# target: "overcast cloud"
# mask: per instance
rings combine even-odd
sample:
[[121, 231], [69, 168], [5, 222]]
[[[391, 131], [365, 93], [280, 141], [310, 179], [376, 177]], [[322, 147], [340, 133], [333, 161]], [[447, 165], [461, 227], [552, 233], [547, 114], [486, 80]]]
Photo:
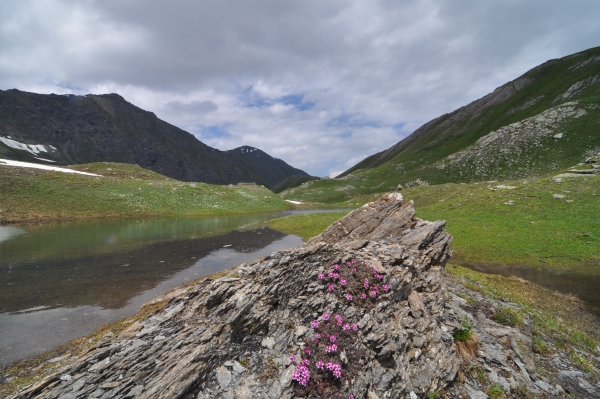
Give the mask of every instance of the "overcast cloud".
[[596, 0], [583, 1], [545, 0], [407, 0], [326, 0], [304, 1], [261, 0], [245, 1], [219, 0], [97, 0], [3, 0], [0, 4], [0, 89], [16, 88], [39, 93], [118, 93], [137, 106], [155, 112], [159, 117], [196, 135], [202, 142], [223, 150], [250, 144], [314, 175], [324, 176], [343, 171], [365, 157], [393, 145], [428, 120], [467, 104], [542, 62], [600, 45], [600, 3]]

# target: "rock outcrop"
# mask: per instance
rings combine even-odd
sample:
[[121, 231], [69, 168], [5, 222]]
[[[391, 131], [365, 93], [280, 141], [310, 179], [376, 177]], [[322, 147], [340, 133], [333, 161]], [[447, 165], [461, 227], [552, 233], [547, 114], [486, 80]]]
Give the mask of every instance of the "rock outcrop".
[[[488, 318], [500, 305], [455, 283], [448, 284], [443, 274], [444, 265], [449, 258], [451, 237], [445, 230], [443, 221], [429, 222], [416, 219], [412, 200], [404, 203], [398, 192], [355, 210], [303, 245], [238, 267], [225, 277], [204, 280], [172, 297], [167, 305], [116, 336], [107, 337], [87, 353], [39, 383], [20, 392], [15, 398], [290, 398], [294, 397], [333, 398], [424, 398], [443, 391], [443, 397], [487, 398], [492, 389], [518, 398], [533, 394], [546, 397], [564, 397], [569, 392], [584, 397], [597, 397], [598, 391], [566, 358], [557, 359], [561, 370], [552, 378], [540, 377], [531, 347], [531, 337], [514, 328], [499, 325]], [[469, 350], [455, 343], [456, 333], [468, 325], [478, 338]], [[470, 303], [461, 297], [474, 298]]]
[[[400, 194], [392, 194], [352, 212], [328, 229], [319, 237], [294, 250], [279, 252], [250, 264], [240, 265], [229, 277], [203, 281], [150, 317], [137, 323], [117, 337], [108, 339], [76, 362], [65, 367], [58, 373], [19, 394], [17, 398], [119, 397], [164, 398], [195, 397], [278, 398], [304, 394], [310, 389], [323, 397], [396, 397], [421, 396], [445, 386], [455, 378], [459, 366], [450, 329], [446, 324], [443, 308], [448, 297], [441, 283], [442, 268], [450, 253], [451, 236], [443, 230], [444, 222], [429, 223], [415, 219], [412, 201], [402, 205]], [[303, 359], [311, 361], [313, 375], [306, 387], [302, 386], [296, 372]], [[317, 357], [326, 342], [315, 347], [316, 334], [327, 332], [322, 340], [338, 338], [337, 348]], [[342, 371], [339, 379], [325, 365], [322, 370], [314, 368], [319, 360], [338, 365]], [[360, 278], [360, 287], [352, 287], [352, 269]], [[338, 266], [340, 278], [318, 278], [334, 272]], [[364, 274], [371, 282], [362, 288]], [[307, 355], [307, 348], [314, 348], [313, 356]], [[347, 285], [339, 284], [346, 275]], [[315, 320], [322, 324], [313, 329]], [[318, 379], [320, 386], [310, 385]]]

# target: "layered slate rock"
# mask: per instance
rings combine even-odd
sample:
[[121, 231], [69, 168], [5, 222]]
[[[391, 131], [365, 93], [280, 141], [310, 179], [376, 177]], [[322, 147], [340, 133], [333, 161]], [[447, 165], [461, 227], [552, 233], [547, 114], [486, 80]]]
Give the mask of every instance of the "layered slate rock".
[[[341, 354], [342, 377], [321, 388], [322, 397], [391, 398], [423, 397], [428, 393], [445, 387], [455, 379], [459, 366], [451, 328], [459, 322], [456, 315], [444, 310], [449, 297], [442, 283], [442, 270], [450, 254], [451, 237], [444, 229], [444, 222], [427, 222], [416, 219], [412, 202], [403, 203], [400, 194], [391, 194], [352, 212], [334, 224], [322, 234], [296, 249], [278, 252], [249, 264], [242, 264], [227, 277], [202, 281], [185, 293], [174, 298], [162, 309], [132, 326], [117, 337], [107, 338], [84, 356], [38, 384], [20, 393], [17, 398], [127, 398], [290, 398], [307, 392], [295, 379], [298, 361], [291, 362], [290, 356], [306, 357], [306, 346], [317, 338], [311, 323], [326, 314], [337, 315], [357, 327], [354, 346]], [[334, 264], [345, 264], [353, 261], [367, 266], [385, 282], [387, 291], [382, 290], [374, 300], [349, 301], [318, 278], [319, 274], [328, 272]], [[360, 353], [359, 359], [349, 364], [350, 353]]]

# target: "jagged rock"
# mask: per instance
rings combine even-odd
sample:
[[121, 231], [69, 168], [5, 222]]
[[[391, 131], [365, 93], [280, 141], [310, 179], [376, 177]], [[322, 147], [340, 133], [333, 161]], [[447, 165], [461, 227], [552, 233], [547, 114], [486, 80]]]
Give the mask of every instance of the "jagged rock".
[[[531, 393], [545, 392], [551, 397], [559, 394], [558, 383], [568, 392], [594, 397], [598, 391], [580, 374], [564, 372], [553, 382], [539, 379], [531, 351], [531, 339], [515, 328], [500, 326], [485, 316], [500, 304], [443, 279], [442, 270], [451, 253], [449, 246], [452, 237], [444, 230], [444, 222], [428, 222], [416, 219], [412, 201], [403, 203], [400, 193], [393, 193], [352, 212], [300, 247], [276, 253], [237, 268], [238, 278], [207, 279], [171, 298], [167, 305], [116, 336], [107, 337], [81, 358], [72, 360], [57, 373], [17, 394], [15, 398], [72, 398], [89, 397], [112, 398], [290, 398], [306, 394], [309, 387], [313, 396], [372, 398], [422, 398], [444, 388], [447, 397], [487, 397], [486, 390], [474, 377], [456, 380], [462, 361], [458, 358], [452, 333], [467, 319], [481, 342], [480, 353], [472, 361], [487, 377], [506, 389], [526, 388]], [[334, 264], [340, 265], [349, 277], [363, 267], [377, 284], [368, 284], [368, 290], [379, 289], [371, 298], [359, 299], [359, 291], [343, 291], [341, 277], [331, 277], [340, 283], [331, 290], [324, 274], [336, 271]], [[331, 371], [312, 369], [312, 382], [319, 378], [328, 384], [301, 386], [300, 359], [310, 360], [313, 368], [317, 360], [335, 358], [341, 373], [339, 380]], [[338, 324], [336, 339], [325, 334], [321, 339], [341, 345], [329, 355], [318, 355], [318, 332]], [[478, 308], [448, 291], [448, 286], [457, 294], [474, 297]], [[60, 379], [67, 374], [72, 379]]]

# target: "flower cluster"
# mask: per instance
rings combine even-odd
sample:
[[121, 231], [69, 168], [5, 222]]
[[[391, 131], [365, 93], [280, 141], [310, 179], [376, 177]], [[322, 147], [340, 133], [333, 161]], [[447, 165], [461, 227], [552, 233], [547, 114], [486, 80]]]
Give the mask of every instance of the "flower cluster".
[[344, 267], [334, 263], [330, 272], [318, 274], [318, 279], [325, 283], [328, 291], [336, 293], [349, 302], [369, 303], [377, 299], [381, 294], [390, 291], [389, 285], [383, 282], [384, 278], [375, 268], [370, 266], [365, 262], [362, 266], [356, 259], [346, 262]]
[[[339, 397], [339, 390], [343, 387], [342, 380], [351, 380], [360, 366], [360, 358], [364, 356], [365, 352], [359, 349], [358, 332], [359, 328], [357, 324], [348, 322], [339, 314], [324, 313], [321, 317], [311, 322], [314, 338], [305, 341], [303, 358], [299, 359], [293, 354], [289, 357], [292, 363], [299, 361], [291, 379], [299, 383], [295, 391], [298, 396], [312, 395], [314, 397]], [[340, 356], [343, 351], [347, 359], [343, 363]]]
[[297, 366], [295, 371], [292, 376], [292, 380], [297, 381], [300, 385], [305, 386], [307, 385], [311, 375], [310, 371], [308, 367], [310, 364], [309, 360], [306, 359], [301, 361], [301, 363]]

